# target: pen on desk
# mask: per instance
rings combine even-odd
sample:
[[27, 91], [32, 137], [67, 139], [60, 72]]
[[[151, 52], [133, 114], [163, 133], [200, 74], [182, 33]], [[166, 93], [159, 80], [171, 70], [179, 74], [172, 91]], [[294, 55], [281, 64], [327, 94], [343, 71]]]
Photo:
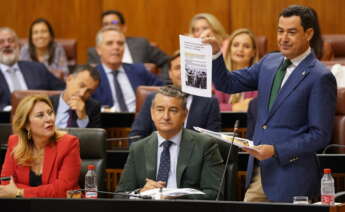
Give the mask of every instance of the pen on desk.
[[10, 181], [11, 177], [0, 177], [0, 181]]

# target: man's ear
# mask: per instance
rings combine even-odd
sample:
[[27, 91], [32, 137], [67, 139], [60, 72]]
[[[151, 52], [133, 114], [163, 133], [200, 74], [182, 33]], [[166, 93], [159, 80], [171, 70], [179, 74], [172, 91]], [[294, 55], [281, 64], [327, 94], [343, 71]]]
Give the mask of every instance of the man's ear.
[[98, 55], [101, 56], [101, 52], [97, 44], [95, 48]]
[[185, 114], [187, 118], [188, 110], [186, 106], [185, 113]]
[[308, 28], [305, 32], [305, 33], [307, 37], [308, 42], [310, 42], [313, 37], [314, 33], [314, 29], [312, 28]]

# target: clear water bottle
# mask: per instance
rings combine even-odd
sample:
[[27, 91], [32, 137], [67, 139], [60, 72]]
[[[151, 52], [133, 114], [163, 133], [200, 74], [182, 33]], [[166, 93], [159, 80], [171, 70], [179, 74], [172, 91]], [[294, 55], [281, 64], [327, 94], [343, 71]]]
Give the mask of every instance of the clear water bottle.
[[321, 200], [322, 204], [331, 205], [335, 204], [334, 203], [335, 195], [334, 180], [331, 174], [331, 169], [327, 169], [324, 169], [324, 174], [321, 180]]
[[97, 183], [97, 178], [95, 170], [95, 166], [91, 164], [89, 165], [88, 166], [88, 170], [85, 176], [85, 198], [87, 198], [96, 199], [98, 196], [97, 190], [98, 192]]

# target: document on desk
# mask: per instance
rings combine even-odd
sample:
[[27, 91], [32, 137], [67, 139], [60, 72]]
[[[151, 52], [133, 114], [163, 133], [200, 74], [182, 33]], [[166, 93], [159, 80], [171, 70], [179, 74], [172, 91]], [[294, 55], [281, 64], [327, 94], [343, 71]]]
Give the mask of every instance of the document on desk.
[[181, 83], [182, 91], [189, 94], [206, 97], [212, 97], [212, 49], [211, 45], [207, 44], [203, 44], [200, 38], [194, 38], [186, 36], [181, 35], [179, 36], [180, 42], [180, 49], [181, 71]]
[[198, 194], [205, 195], [205, 193], [199, 190], [190, 188], [161, 188], [163, 189], [156, 188], [158, 189], [153, 189], [145, 191], [140, 193], [140, 195], [145, 195], [153, 197], [153, 198], [159, 195], [164, 197], [173, 198], [188, 195], [193, 195]]
[[244, 148], [255, 149], [254, 146], [253, 141], [252, 141], [248, 139], [237, 137], [230, 136], [223, 133], [216, 132], [205, 129], [198, 127], [194, 127], [195, 130], [199, 132], [210, 136], [223, 141], [227, 143], [232, 143], [232, 141], [234, 145], [240, 147], [240, 148]]

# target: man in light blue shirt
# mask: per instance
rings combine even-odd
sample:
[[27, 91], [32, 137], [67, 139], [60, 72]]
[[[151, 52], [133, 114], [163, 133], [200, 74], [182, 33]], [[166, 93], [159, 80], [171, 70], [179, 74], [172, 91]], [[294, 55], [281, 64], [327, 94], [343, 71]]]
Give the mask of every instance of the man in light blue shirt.
[[99, 85], [100, 79], [98, 71], [92, 67], [88, 65], [81, 65], [76, 68], [74, 72], [67, 77], [66, 82], [66, 88], [63, 93], [63, 94], [51, 97], [52, 102], [56, 113], [56, 125], [61, 128], [71, 127], [88, 128], [97, 127], [101, 127], [100, 116], [100, 104], [96, 101], [90, 98], [92, 94], [96, 89]]
[[102, 106], [111, 108], [111, 112], [135, 112], [136, 101], [135, 92], [138, 86], [143, 85], [149, 86], [154, 85], [162, 85], [162, 82], [154, 75], [146, 70], [144, 64], [128, 64], [122, 62], [124, 51], [125, 36], [118, 28], [112, 27], [107, 27], [102, 29], [97, 33], [96, 40], [97, 45], [96, 48], [101, 60], [101, 64], [96, 67], [100, 74], [101, 78], [101, 82], [93, 97], [100, 102]]

